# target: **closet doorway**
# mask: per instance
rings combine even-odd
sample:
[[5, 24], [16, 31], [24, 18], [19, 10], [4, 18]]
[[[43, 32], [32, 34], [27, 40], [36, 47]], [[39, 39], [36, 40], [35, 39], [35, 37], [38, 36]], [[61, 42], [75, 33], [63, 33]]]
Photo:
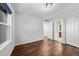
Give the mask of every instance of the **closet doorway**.
[[61, 19], [62, 20], [54, 20], [54, 40], [58, 41], [62, 43], [65, 43], [65, 38], [66, 40], [65, 36], [66, 32], [65, 34], [66, 27], [65, 29], [65, 20]]

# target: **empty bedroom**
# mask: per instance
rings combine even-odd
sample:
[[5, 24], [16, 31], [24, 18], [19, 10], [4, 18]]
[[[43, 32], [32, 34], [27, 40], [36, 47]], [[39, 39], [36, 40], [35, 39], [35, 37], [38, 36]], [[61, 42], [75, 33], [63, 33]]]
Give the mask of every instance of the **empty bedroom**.
[[0, 56], [79, 56], [79, 3], [0, 3]]

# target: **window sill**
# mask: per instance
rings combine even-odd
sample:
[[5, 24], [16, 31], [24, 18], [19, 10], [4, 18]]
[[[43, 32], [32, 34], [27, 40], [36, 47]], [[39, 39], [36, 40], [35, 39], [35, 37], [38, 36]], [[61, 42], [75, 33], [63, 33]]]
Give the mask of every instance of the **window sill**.
[[0, 51], [1, 51], [13, 40], [8, 40], [4, 42], [5, 43], [0, 44]]

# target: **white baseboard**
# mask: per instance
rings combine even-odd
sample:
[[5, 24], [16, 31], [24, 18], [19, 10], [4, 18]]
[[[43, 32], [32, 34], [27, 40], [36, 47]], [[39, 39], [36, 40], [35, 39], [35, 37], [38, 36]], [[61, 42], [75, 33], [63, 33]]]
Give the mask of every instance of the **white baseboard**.
[[21, 43], [15, 44], [15, 46], [18, 45], [25, 44], [32, 43], [33, 42], [42, 40], [43, 39], [40, 39], [36, 40], [27, 42], [23, 42]]

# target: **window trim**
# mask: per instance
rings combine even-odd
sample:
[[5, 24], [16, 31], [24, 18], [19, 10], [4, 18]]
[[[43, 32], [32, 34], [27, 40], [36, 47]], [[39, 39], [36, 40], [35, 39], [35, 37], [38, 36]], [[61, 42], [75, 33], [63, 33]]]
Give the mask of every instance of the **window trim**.
[[2, 42], [0, 45], [0, 51], [1, 51], [12, 41], [11, 36], [11, 27], [12, 29], [11, 25], [12, 19], [11, 21], [12, 14], [7, 13], [7, 23], [0, 22], [1, 25], [5, 25], [5, 26], [10, 28], [8, 28], [9, 30], [9, 38], [8, 40], [6, 35], [6, 41]]

